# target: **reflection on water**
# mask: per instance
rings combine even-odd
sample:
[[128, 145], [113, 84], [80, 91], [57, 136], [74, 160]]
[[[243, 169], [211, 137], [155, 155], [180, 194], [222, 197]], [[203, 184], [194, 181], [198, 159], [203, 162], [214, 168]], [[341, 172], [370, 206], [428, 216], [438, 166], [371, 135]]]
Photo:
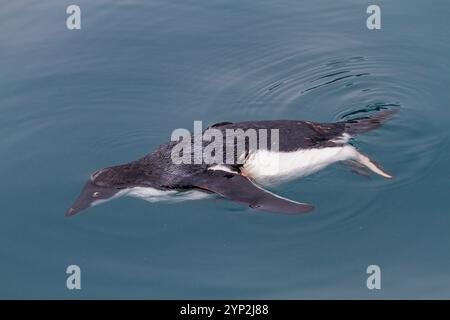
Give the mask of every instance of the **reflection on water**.
[[[64, 30], [65, 5], [52, 1], [30, 5], [20, 0], [5, 4], [0, 12], [0, 111], [0, 149], [2, 153], [2, 207], [0, 237], [0, 298], [348, 298], [449, 297], [449, 209], [445, 201], [449, 174], [448, 105], [449, 69], [448, 16], [450, 5], [442, 0], [432, 7], [418, 0], [406, 7], [396, 2], [380, 1], [383, 14], [382, 30], [370, 31], [365, 26], [367, 3], [326, 1], [301, 4], [295, 1], [234, 1], [196, 2], [190, 1], [110, 2], [78, 1], [83, 13], [82, 31]], [[93, 209], [72, 219], [64, 219], [64, 212], [92, 170], [136, 159], [169, 139], [173, 128], [190, 128], [195, 119], [205, 123], [270, 119], [301, 119], [326, 122], [366, 116], [375, 111], [398, 108], [399, 114], [382, 128], [354, 138], [351, 143], [383, 165], [395, 178], [391, 182], [372, 175], [369, 179], [354, 174], [345, 166], [335, 165], [306, 178], [275, 187], [275, 193], [317, 205], [312, 215], [289, 217], [256, 212], [227, 201], [215, 200], [151, 204], [133, 199], [120, 199]], [[79, 264], [83, 273], [83, 289], [77, 293], [65, 290], [65, 268], [70, 264]], [[372, 263], [382, 267], [382, 291], [367, 291], [365, 270]]]

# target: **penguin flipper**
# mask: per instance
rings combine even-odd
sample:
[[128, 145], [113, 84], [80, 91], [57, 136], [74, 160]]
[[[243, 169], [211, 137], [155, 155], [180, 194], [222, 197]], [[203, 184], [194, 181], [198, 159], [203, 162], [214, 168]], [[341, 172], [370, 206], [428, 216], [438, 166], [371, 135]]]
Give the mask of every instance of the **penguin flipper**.
[[200, 189], [206, 190], [217, 194], [223, 197], [242, 204], [247, 205], [252, 208], [276, 213], [291, 214], [301, 214], [311, 211], [314, 207], [308, 204], [298, 202], [281, 197], [270, 192], [262, 188], [246, 177], [241, 175], [218, 170], [210, 170], [194, 176], [190, 178], [190, 185]]

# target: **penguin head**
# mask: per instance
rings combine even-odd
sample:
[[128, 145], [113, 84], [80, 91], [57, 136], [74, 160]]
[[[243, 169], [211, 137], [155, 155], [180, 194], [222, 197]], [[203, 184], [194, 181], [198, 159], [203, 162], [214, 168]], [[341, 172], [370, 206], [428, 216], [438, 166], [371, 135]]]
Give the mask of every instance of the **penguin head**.
[[74, 203], [69, 209], [66, 213], [66, 216], [71, 216], [76, 214], [83, 210], [93, 206], [110, 200], [118, 196], [123, 189], [118, 186], [112, 185], [105, 183], [108, 175], [107, 172], [110, 169], [104, 169], [97, 171], [92, 175], [83, 188], [79, 196]]

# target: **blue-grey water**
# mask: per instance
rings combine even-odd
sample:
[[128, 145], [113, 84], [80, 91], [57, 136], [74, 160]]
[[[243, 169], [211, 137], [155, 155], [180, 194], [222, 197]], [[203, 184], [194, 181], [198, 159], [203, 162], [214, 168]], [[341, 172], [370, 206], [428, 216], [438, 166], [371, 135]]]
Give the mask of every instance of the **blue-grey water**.
[[[381, 30], [369, 30], [366, 25], [368, 1], [221, 0], [213, 1], [104, 1], [3, 1], [0, 5], [0, 205], [0, 298], [289, 298], [450, 298], [450, 212], [449, 208], [450, 116], [450, 2], [442, 0], [376, 1], [381, 9]], [[335, 164], [311, 176], [272, 188], [277, 194], [316, 205], [316, 210], [309, 215], [289, 216], [258, 212], [227, 201], [195, 201], [175, 203], [151, 203], [127, 197], [98, 206], [69, 219], [64, 214], [93, 170], [137, 159], [168, 140], [174, 128], [192, 129], [194, 119], [210, 125], [215, 122], [272, 119], [304, 119], [316, 121], [336, 121], [382, 108], [400, 108], [396, 117], [380, 129], [358, 136], [352, 143], [393, 173], [394, 181], [372, 175], [370, 179], [356, 175], [343, 165]], [[66, 29], [66, 7], [74, 3], [81, 7], [81, 30]], [[66, 267], [77, 264], [81, 269], [81, 290], [66, 289]], [[366, 285], [368, 265], [381, 267], [381, 289], [369, 290]]]

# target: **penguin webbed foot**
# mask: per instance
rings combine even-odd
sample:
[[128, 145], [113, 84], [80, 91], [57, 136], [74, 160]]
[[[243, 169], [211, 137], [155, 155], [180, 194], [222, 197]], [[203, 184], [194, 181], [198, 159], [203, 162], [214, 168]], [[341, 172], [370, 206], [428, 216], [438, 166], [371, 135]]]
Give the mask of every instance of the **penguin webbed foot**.
[[350, 168], [351, 171], [356, 174], [367, 179], [371, 179], [370, 172], [365, 166], [354, 160], [345, 160], [341, 162], [343, 163], [342, 164]]
[[[358, 152], [355, 158], [355, 159], [349, 161], [351, 161], [356, 162], [358, 165], [370, 170], [371, 171], [383, 177], [388, 179], [392, 179], [393, 177], [392, 175], [379, 164], [375, 161], [367, 156], [359, 152]], [[354, 165], [353, 168], [355, 168]]]

